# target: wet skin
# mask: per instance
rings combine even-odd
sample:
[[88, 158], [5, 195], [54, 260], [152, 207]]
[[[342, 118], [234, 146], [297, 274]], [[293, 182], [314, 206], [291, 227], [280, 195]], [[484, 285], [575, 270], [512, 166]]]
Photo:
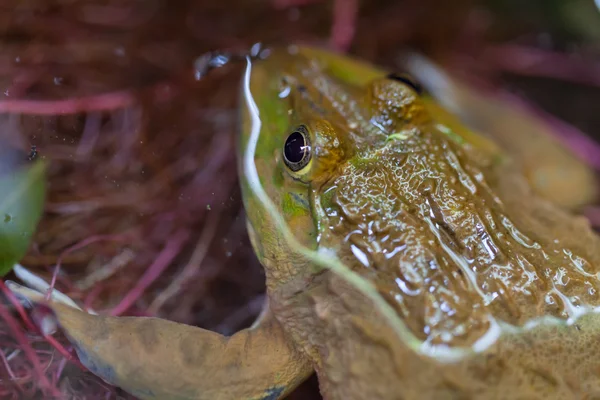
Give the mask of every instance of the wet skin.
[[[561, 177], [528, 183], [522, 174], [525, 151], [509, 153], [511, 145], [501, 146], [466, 128], [408, 79], [311, 49], [297, 49], [276, 54], [254, 69], [251, 90], [262, 120], [254, 161], [264, 189], [297, 241], [318, 254], [333, 254], [342, 267], [334, 270], [325, 259], [317, 267], [282, 237], [276, 223], [266, 218], [264, 200], [253, 198], [253, 189], [246, 188], [246, 207], [257, 253], [266, 270], [271, 305], [286, 330], [313, 358], [326, 398], [431, 398], [527, 396], [553, 397], [580, 394], [591, 376], [574, 378], [574, 365], [578, 374], [592, 374], [598, 364], [583, 361], [589, 352], [571, 356], [572, 348], [588, 346], [596, 318], [593, 314], [571, 324], [598, 305], [600, 243], [589, 224], [547, 201], [540, 194], [569, 206]], [[593, 195], [586, 191], [596, 181], [564, 151], [553, 162], [565, 161], [559, 169], [586, 188], [573, 193], [571, 200]], [[521, 133], [554, 155], [560, 146], [550, 140], [540, 143], [537, 130]], [[497, 118], [512, 119], [515, 126], [531, 126], [525, 115], [504, 113], [499, 108]], [[286, 162], [286, 147], [309, 159], [300, 163]], [[350, 283], [349, 274], [369, 285]], [[294, 148], [297, 140], [304, 140], [305, 150]], [[450, 366], [440, 361], [454, 360]]]
[[[455, 99], [482, 112], [461, 121], [446, 111], [408, 77], [390, 74], [354, 60], [310, 48], [275, 49], [268, 58], [248, 67], [242, 90], [240, 173], [251, 241], [266, 272], [268, 305], [256, 325], [229, 338], [207, 331], [158, 319], [94, 317], [57, 302], [51, 303], [62, 326], [76, 346], [83, 362], [105, 379], [143, 398], [180, 399], [282, 399], [315, 370], [325, 399], [562, 399], [600, 396], [599, 319], [595, 309], [599, 304], [600, 240], [585, 220], [565, 209], [578, 207], [596, 196], [594, 174], [552, 139], [540, 139], [539, 124], [503, 105], [485, 101], [455, 85]], [[504, 127], [528, 128], [521, 133], [546, 150], [536, 164], [530, 153], [497, 135], [496, 117]], [[560, 162], [561, 175], [554, 178], [546, 167]], [[470, 131], [462, 121], [478, 126], [483, 131]], [[16, 288], [36, 301], [35, 294]], [[551, 161], [544, 155], [557, 154]]]
[[[519, 326], [535, 317], [550, 315], [562, 318], [575, 315], [577, 306], [596, 305], [599, 280], [594, 267], [600, 259], [593, 250], [598, 243], [584, 220], [574, 219], [534, 195], [522, 180], [508, 156], [480, 138], [458, 131], [440, 121], [428, 106], [429, 99], [419, 94], [410, 80], [394, 76], [376, 76], [363, 86], [351, 85], [317, 66], [311, 66], [316, 58], [289, 57], [285, 60], [270, 59], [277, 71], [256, 68], [256, 76], [266, 71], [272, 86], [261, 106], [265, 138], [258, 145], [256, 163], [258, 172], [276, 205], [298, 240], [310, 248], [333, 252], [346, 267], [372, 283], [418, 338], [432, 344], [471, 345], [488, 332], [496, 319]], [[259, 243], [258, 249], [263, 261], [279, 274], [287, 256], [277, 256], [278, 248], [268, 249]], [[292, 158], [299, 150], [308, 161], [305, 166], [286, 164], [285, 145]], [[563, 233], [577, 231], [589, 236], [589, 244], [578, 237], [573, 244]], [[307, 149], [293, 149], [294, 142], [303, 140]], [[258, 236], [272, 236], [277, 230], [267, 229]], [[250, 220], [259, 224], [265, 217], [261, 216]], [[255, 90], [260, 105], [262, 91]], [[248, 214], [259, 208], [248, 205]], [[273, 279], [278, 287], [282, 279]]]

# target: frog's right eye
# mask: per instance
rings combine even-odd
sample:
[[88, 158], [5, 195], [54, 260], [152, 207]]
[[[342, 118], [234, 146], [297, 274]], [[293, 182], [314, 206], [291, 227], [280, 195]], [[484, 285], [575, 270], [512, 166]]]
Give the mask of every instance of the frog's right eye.
[[310, 140], [310, 136], [307, 129], [304, 125], [298, 127], [288, 136], [284, 145], [283, 154], [284, 161], [287, 167], [293, 172], [298, 172], [308, 165], [312, 156], [312, 152]]

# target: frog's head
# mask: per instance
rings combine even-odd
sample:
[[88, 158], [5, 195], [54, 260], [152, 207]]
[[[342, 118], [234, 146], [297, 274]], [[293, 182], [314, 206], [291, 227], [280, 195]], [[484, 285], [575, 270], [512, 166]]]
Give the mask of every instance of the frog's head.
[[[364, 125], [366, 116], [357, 114], [353, 108], [363, 109], [355, 100], [364, 97], [367, 83], [378, 82], [371, 87], [382, 92], [392, 87], [406, 99], [412, 112], [423, 114], [415, 90], [400, 77], [395, 80], [386, 79], [385, 72], [359, 62], [314, 49], [295, 47], [274, 49], [266, 59], [249, 65], [242, 98], [246, 100], [243, 109], [240, 161], [240, 172], [251, 240], [258, 256], [273, 284], [278, 281], [310, 274], [308, 262], [303, 262], [268, 211], [279, 214], [299, 244], [309, 249], [316, 249], [321, 227], [322, 209], [314, 202], [315, 195], [320, 196], [323, 185], [337, 172], [338, 167], [353, 157], [365, 140], [352, 132]], [[255, 122], [249, 107], [255, 102], [261, 124], [255, 144], [254, 156], [250, 155], [253, 165], [245, 163]], [[265, 204], [252, 181], [253, 166], [262, 188], [273, 204]], [[382, 113], [376, 117], [385, 125], [389, 123]], [[383, 138], [382, 134], [374, 132], [373, 137]], [[343, 88], [343, 92], [336, 92], [336, 86]]]
[[[492, 145], [467, 131], [449, 115], [421, 95], [418, 85], [405, 75], [392, 74], [356, 60], [312, 48], [301, 47], [275, 49], [266, 59], [249, 66], [245, 98], [240, 166], [250, 234], [256, 251], [268, 274], [276, 272], [278, 278], [305, 273], [301, 262], [282, 235], [281, 231], [267, 214], [270, 206], [281, 216], [299, 243], [310, 249], [318, 248], [329, 223], [327, 204], [336, 193], [335, 180], [342, 174], [353, 175], [349, 168], [362, 166], [366, 168], [377, 158], [389, 165], [402, 162], [397, 152], [390, 155], [382, 154], [389, 143], [408, 139], [424, 125], [431, 124], [431, 111], [436, 112], [436, 120], [444, 119], [447, 134], [460, 141], [471, 140], [484, 147]], [[261, 125], [256, 139], [253, 165], [243, 163], [253, 126], [252, 117], [248, 111], [248, 102], [256, 103]], [[257, 177], [272, 204], [267, 206], [251, 188], [251, 168], [256, 168]], [[376, 187], [367, 187], [363, 183], [353, 189], [357, 197], [367, 198]]]
[[257, 254], [266, 270], [268, 287], [273, 288], [295, 277], [307, 278], [322, 268], [297, 248], [316, 250], [316, 254], [334, 255], [343, 270], [352, 271], [375, 285], [378, 291], [405, 319], [416, 334], [427, 332], [429, 313], [434, 320], [439, 304], [423, 307], [425, 289], [450, 285], [453, 299], [432, 298], [437, 302], [447, 300], [447, 307], [456, 317], [449, 322], [443, 319], [438, 324], [450, 324], [459, 331], [467, 326], [489, 327], [487, 319], [473, 311], [487, 300], [487, 293], [471, 284], [466, 257], [473, 257], [484, 264], [487, 251], [472, 245], [487, 233], [486, 224], [476, 218], [488, 212], [494, 218], [501, 218], [492, 193], [479, 170], [496, 161], [494, 146], [469, 131], [420, 92], [418, 85], [406, 76], [387, 73], [354, 60], [313, 49], [295, 47], [276, 50], [265, 60], [255, 63], [246, 75], [245, 96], [250, 109], [256, 105], [257, 115], [247, 111], [243, 120], [241, 176], [250, 234]]
[[[523, 204], [537, 204], [521, 175], [516, 174], [497, 147], [469, 130], [418, 90], [418, 86], [406, 77], [386, 73], [357, 61], [310, 48], [275, 50], [266, 60], [256, 63], [247, 77], [246, 97], [250, 106], [256, 105], [257, 115], [246, 114], [244, 119], [242, 172], [245, 201], [253, 244], [267, 274], [267, 284], [271, 289], [296, 277], [307, 278], [325, 268], [352, 279], [355, 286], [392, 306], [400, 317], [417, 337], [434, 342], [472, 345], [492, 331], [496, 318], [519, 325], [534, 317], [547, 314], [564, 317], [564, 308], [548, 310], [538, 307], [535, 301], [551, 289], [538, 287], [521, 260], [559, 270], [573, 251], [561, 248], [555, 238], [529, 216]], [[578, 287], [564, 293], [589, 297]]]

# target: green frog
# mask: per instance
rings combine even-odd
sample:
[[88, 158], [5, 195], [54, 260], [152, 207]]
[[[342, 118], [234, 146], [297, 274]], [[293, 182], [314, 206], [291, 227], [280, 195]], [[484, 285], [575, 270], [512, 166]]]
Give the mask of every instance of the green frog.
[[[92, 316], [55, 297], [49, 304], [85, 366], [105, 380], [143, 399], [282, 399], [316, 370], [323, 398], [330, 400], [395, 399], [572, 399], [600, 397], [600, 347], [600, 317], [600, 240], [585, 219], [572, 213], [597, 195], [595, 175], [557, 142], [543, 133], [543, 123], [499, 101], [471, 92], [420, 58], [410, 64], [421, 82], [401, 73], [390, 73], [354, 59], [309, 47], [274, 48], [263, 61], [249, 62], [243, 78], [239, 168], [251, 242], [266, 272], [267, 303], [254, 325], [229, 337], [202, 329], [155, 318]], [[43, 301], [43, 295], [12, 283], [12, 290], [35, 301]], [[449, 113], [438, 101], [456, 106], [459, 112]]]

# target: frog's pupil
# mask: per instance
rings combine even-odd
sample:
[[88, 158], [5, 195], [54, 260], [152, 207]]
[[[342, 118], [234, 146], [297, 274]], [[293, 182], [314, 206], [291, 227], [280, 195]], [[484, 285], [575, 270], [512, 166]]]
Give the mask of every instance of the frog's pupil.
[[299, 163], [302, 159], [306, 150], [305, 145], [304, 137], [301, 133], [296, 131], [291, 134], [287, 139], [285, 146], [285, 156], [289, 162], [294, 163]]
[[284, 156], [286, 164], [293, 172], [297, 171], [303, 168], [308, 162], [310, 147], [309, 143], [307, 143], [307, 138], [305, 134], [299, 130], [296, 130], [290, 134], [287, 139], [284, 146]]

